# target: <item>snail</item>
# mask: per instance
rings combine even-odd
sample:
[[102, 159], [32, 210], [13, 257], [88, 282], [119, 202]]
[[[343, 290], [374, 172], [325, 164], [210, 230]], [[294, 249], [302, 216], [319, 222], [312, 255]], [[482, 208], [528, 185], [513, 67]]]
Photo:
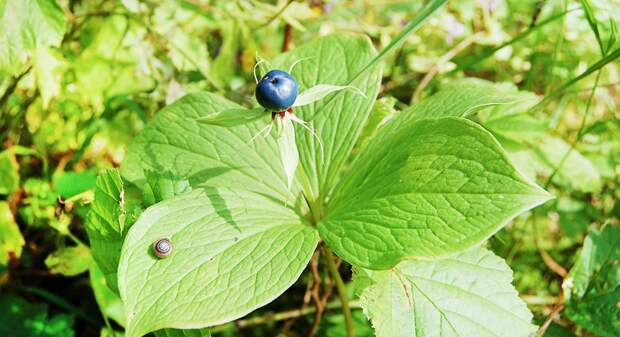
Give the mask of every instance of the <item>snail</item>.
[[173, 250], [173, 246], [172, 242], [168, 239], [167, 238], [163, 238], [158, 240], [153, 243], [153, 251], [156, 256], [161, 259], [165, 258], [171, 255], [171, 254]]

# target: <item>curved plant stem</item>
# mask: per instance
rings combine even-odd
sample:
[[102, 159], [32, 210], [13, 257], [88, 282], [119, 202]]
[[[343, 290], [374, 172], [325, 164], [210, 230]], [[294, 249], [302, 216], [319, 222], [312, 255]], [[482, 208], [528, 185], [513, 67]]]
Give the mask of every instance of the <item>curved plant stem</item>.
[[435, 64], [423, 78], [420, 83], [415, 90], [412, 97], [412, 101], [417, 102], [420, 98], [422, 92], [432, 80], [437, 73], [439, 73], [441, 67], [443, 66], [462, 51], [476, 41], [476, 40], [483, 35], [480, 33], [476, 33], [466, 38], [445, 54], [439, 58]]
[[593, 98], [600, 79], [601, 71], [599, 70], [596, 76], [594, 86], [592, 89], [586, 104], [586, 108], [580, 124], [580, 127], [578, 131], [575, 139], [570, 145], [569, 149], [565, 152], [557, 166], [554, 169], [551, 174], [548, 178], [544, 186], [546, 188], [548, 188], [552, 182], [553, 179], [563, 167], [566, 161], [579, 142], [585, 134], [585, 128], [589, 114], [590, 109]]
[[282, 15], [287, 8], [292, 4], [293, 0], [289, 0], [286, 4], [281, 7], [278, 11], [263, 24], [262, 27], [267, 26], [277, 19], [280, 15]]
[[[242, 329], [250, 327], [269, 323], [282, 321], [296, 318], [315, 313], [317, 309], [314, 307], [307, 307], [305, 308], [289, 310], [263, 316], [253, 317], [239, 320], [210, 328], [211, 333], [218, 333], [227, 331], [233, 328]], [[341, 303], [338, 301], [328, 302], [324, 309], [331, 310], [335, 310], [341, 308]], [[361, 309], [359, 301], [351, 301], [350, 304], [351, 308], [357, 309]]]
[[346, 288], [344, 283], [340, 275], [337, 266], [336, 268], [335, 257], [333, 253], [330, 248], [324, 246], [323, 248], [327, 266], [330, 274], [334, 280], [338, 291], [339, 299], [340, 299], [345, 320], [347, 336], [350, 337], [354, 337], [354, 332], [352, 316], [349, 304]]
[[366, 71], [379, 63], [387, 56], [389, 52], [403, 44], [407, 37], [414, 32], [433, 14], [445, 4], [448, 0], [431, 0], [426, 6], [422, 8], [414, 18], [403, 28], [401, 32], [394, 37], [387, 46], [386, 46], [364, 67], [349, 80], [345, 85], [350, 85]]

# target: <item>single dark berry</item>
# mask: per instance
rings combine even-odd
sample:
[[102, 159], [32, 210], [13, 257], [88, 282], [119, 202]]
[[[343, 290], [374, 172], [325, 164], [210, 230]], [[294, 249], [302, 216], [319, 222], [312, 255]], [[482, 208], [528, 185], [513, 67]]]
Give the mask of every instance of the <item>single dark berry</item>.
[[168, 239], [159, 239], [153, 243], [153, 250], [155, 255], [159, 258], [165, 258], [171, 255], [173, 248], [172, 242]]
[[260, 105], [272, 111], [284, 111], [293, 105], [297, 97], [298, 91], [298, 85], [295, 79], [287, 72], [280, 70], [271, 70], [257, 84], [255, 96]]

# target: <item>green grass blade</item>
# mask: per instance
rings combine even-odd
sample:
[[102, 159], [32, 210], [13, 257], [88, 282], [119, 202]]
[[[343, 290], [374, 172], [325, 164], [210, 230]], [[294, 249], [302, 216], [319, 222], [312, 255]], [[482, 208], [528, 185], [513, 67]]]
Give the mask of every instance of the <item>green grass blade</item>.
[[389, 52], [401, 45], [409, 35], [417, 30], [421, 25], [424, 22], [434, 13], [448, 1], [446, 0], [433, 0], [426, 5], [405, 27], [397, 36], [395, 36], [387, 46], [381, 50], [381, 52], [354, 76], [349, 81], [346, 85], [349, 85], [366, 71], [379, 63], [387, 56]]
[[566, 11], [562, 12], [550, 17], [547, 19], [542, 21], [536, 25], [527, 29], [516, 36], [515, 37], [496, 47], [488, 50], [484, 52], [476, 59], [466, 63], [459, 66], [455, 69], [450, 72], [451, 73], [457, 72], [468, 68], [481, 62], [494, 54], [501, 49], [507, 46], [511, 45], [520, 41], [524, 39], [531, 34], [537, 31], [547, 25], [557, 20], [562, 18], [569, 13], [578, 9], [573, 9]]
[[596, 39], [600, 49], [601, 54], [605, 55], [605, 49], [598, 27], [598, 22], [595, 15], [592, 7], [588, 0], [580, 0], [583, 9], [587, 20], [590, 27]]
[[23, 286], [21, 290], [40, 297], [55, 305], [68, 311], [87, 322], [96, 327], [98, 327], [101, 325], [99, 321], [88, 314], [84, 311], [78, 307], [69, 302], [63, 298], [45, 289], [36, 287], [27, 287]]
[[604, 67], [608, 64], [614, 61], [620, 57], [620, 47], [612, 51], [595, 63], [589, 67], [583, 72], [574, 78], [570, 80], [547, 96], [545, 100], [549, 98], [554, 97], [560, 94], [565, 90], [584, 78], [588, 76], [594, 72]]

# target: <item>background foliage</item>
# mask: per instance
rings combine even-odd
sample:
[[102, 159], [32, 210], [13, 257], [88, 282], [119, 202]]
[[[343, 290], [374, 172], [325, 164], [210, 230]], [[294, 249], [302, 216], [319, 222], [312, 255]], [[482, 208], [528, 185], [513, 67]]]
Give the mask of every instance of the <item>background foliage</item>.
[[[281, 1], [277, 2], [184, 0], [174, 1], [0, 0], [0, 306], [0, 335], [33, 336], [109, 336], [124, 323], [121, 304], [105, 285], [105, 272], [92, 263], [84, 223], [94, 195], [96, 176], [106, 169], [119, 166], [128, 144], [159, 109], [188, 93], [206, 90], [247, 106], [254, 92], [252, 69], [257, 53], [268, 59], [322, 35], [341, 31], [367, 34], [378, 49], [384, 48], [423, 5], [413, 1]], [[532, 94], [512, 111], [484, 110], [475, 118], [498, 138], [519, 169], [557, 197], [521, 217], [491, 239], [487, 247], [505, 259], [516, 275], [514, 282], [545, 336], [616, 336], [620, 334], [620, 230], [620, 112], [618, 108], [619, 53], [615, 19], [620, 17], [620, 4], [613, 0], [572, 1], [460, 0], [451, 2], [385, 60], [381, 90], [370, 123], [379, 123], [442, 88], [459, 85], [455, 80], [473, 76], [504, 84], [507, 97], [519, 90]], [[312, 268], [323, 270], [327, 267], [314, 261], [285, 296], [241, 321], [212, 329], [219, 336], [304, 336], [316, 320], [312, 302]], [[327, 291], [325, 316], [318, 327], [320, 336], [342, 336], [343, 318]], [[373, 336], [361, 310], [354, 310], [357, 336]], [[108, 188], [120, 188], [109, 175]], [[352, 298], [360, 296], [351, 283]], [[123, 216], [134, 216], [129, 206]], [[329, 288], [331, 280], [320, 280]], [[415, 272], [424, 266], [410, 266]]]

